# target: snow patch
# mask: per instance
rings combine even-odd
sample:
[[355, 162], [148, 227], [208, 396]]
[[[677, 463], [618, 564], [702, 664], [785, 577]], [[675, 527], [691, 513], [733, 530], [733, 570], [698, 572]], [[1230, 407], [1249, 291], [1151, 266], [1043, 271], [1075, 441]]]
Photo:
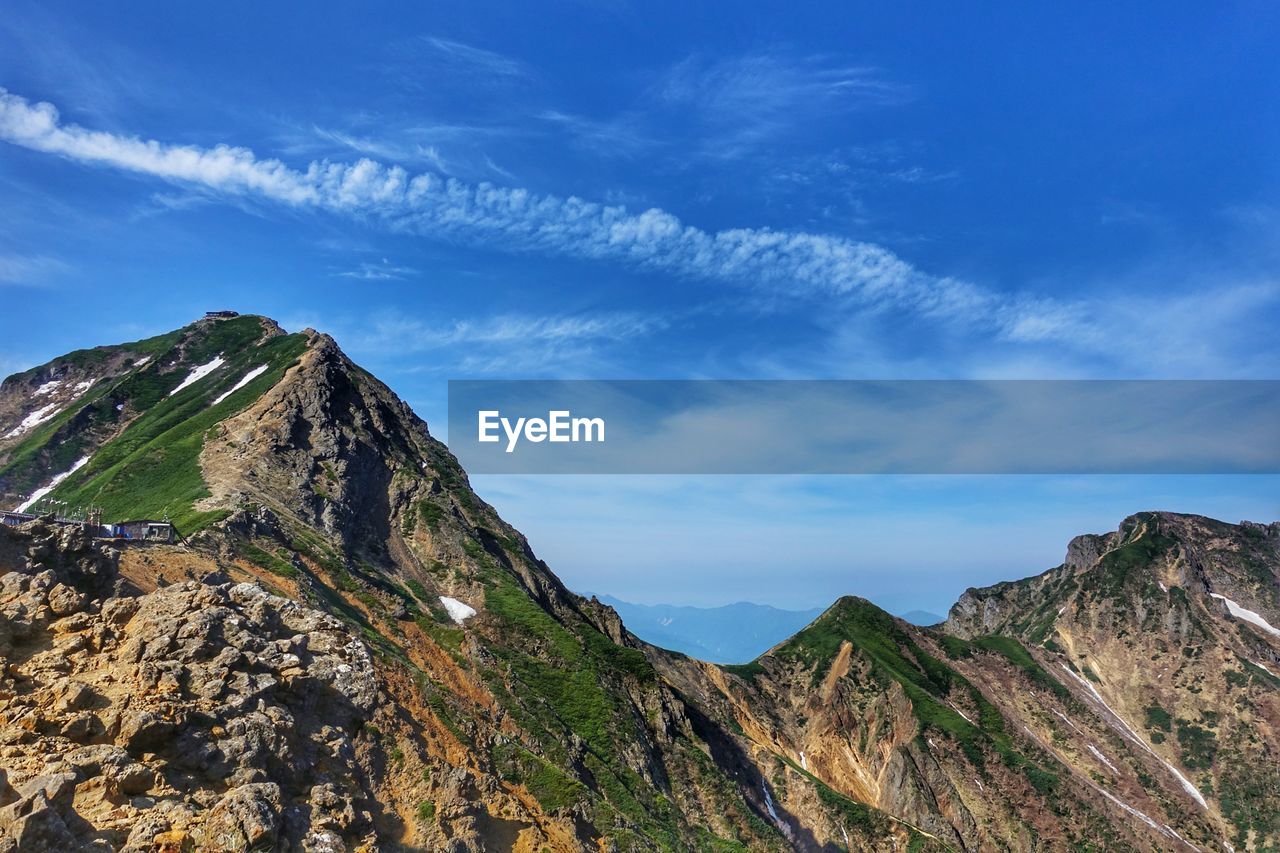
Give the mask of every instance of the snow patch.
[[792, 834], [791, 829], [789, 825], [781, 820], [777, 813], [770, 793], [767, 785], [762, 779], [761, 786], [767, 811], [770, 817], [787, 839], [792, 839]]
[[1065, 612], [1066, 608], [1066, 605], [1062, 605], [1057, 613], [1058, 616], [1062, 616]]
[[1194, 849], [1199, 849], [1185, 840], [1175, 831], [1166, 825], [1159, 824], [1144, 813], [1122, 801], [1101, 787], [1097, 787], [1098, 791], [1109, 800], [1133, 816], [1139, 819], [1153, 829], [1179, 841]]
[[807, 771], [808, 769], [806, 757], [804, 752], [800, 750], [799, 757], [800, 763], [803, 769]]
[[59, 403], [52, 403], [35, 410], [27, 415], [17, 426], [4, 435], [5, 439], [19, 436], [56, 415], [60, 408]]
[[440, 596], [439, 599], [453, 621], [459, 625], [463, 624], [465, 620], [476, 615], [477, 611], [473, 608], [457, 599], [446, 596]]
[[1087, 748], [1094, 756], [1097, 759], [1114, 773], [1120, 773], [1117, 769], [1107, 757], [1098, 749], [1092, 744], [1087, 744]]
[[182, 382], [167, 395], [171, 397], [208, 375], [220, 367], [226, 362], [220, 354], [206, 364], [200, 365], [194, 368]]
[[1078, 732], [1081, 731], [1072, 720], [1060, 711], [1055, 709], [1053, 713], [1055, 714], [1068, 724], [1072, 729]]
[[771, 818], [775, 823], [779, 823], [780, 820], [775, 808], [771, 795], [768, 789], [767, 785], [762, 784], [762, 790], [764, 797], [767, 810]]
[[1168, 593], [1168, 588], [1163, 581], [1158, 581], [1158, 586], [1163, 592]]
[[34, 390], [33, 395], [36, 396], [42, 396], [51, 393], [61, 385], [61, 380], [52, 380], [41, 385]]
[[138, 369], [148, 364], [151, 360], [151, 356], [146, 356], [134, 363], [132, 366], [133, 369]]
[[1275, 674], [1266, 666], [1259, 662], [1255, 661], [1251, 661], [1249, 662], [1266, 672], [1270, 675], [1275, 676]]
[[1059, 663], [1063, 670], [1078, 683], [1085, 687], [1094, 698], [1109, 714], [1122, 729], [1124, 734], [1134, 743], [1146, 751], [1164, 766], [1179, 782], [1184, 789], [1203, 808], [1207, 810], [1207, 802], [1197, 788], [1176, 768], [1159, 756], [1143, 738], [1139, 736], [1119, 714], [1109, 706], [1092, 684], [1077, 673], [1064, 663]]
[[1250, 610], [1239, 605], [1234, 601], [1218, 593], [1210, 593], [1211, 597], [1221, 600], [1225, 604], [1230, 615], [1237, 619], [1248, 622], [1275, 636], [1280, 637], [1280, 630], [1268, 623], [1264, 617], [1254, 611]]
[[96, 383], [97, 379], [89, 379], [76, 384], [73, 388], [73, 392], [78, 395], [86, 391]]
[[15, 511], [24, 512], [49, 493], [64, 480], [88, 462], [90, 457], [86, 455], [75, 462], [69, 470], [54, 476], [48, 484], [35, 490]]
[[230, 389], [221, 395], [213, 401], [212, 405], [216, 406], [232, 394], [244, 387], [267, 370], [269, 365], [263, 364], [249, 372]]

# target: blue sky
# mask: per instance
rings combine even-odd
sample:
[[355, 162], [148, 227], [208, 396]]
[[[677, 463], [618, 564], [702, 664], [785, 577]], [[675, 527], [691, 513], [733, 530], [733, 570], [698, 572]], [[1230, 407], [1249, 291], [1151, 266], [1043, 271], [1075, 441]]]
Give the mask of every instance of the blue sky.
[[[328, 331], [434, 424], [442, 424], [447, 378], [741, 378], [1057, 377], [1276, 378], [1280, 300], [1280, 12], [1271, 4], [1006, 4], [963, 10], [939, 4], [723, 5], [613, 2], [327, 6], [131, 4], [127, 9], [43, 1], [7, 3], [0, 33], [0, 374], [75, 348], [176, 328], [208, 308], [230, 307]], [[571, 584], [641, 601], [705, 603], [743, 598], [806, 607], [852, 591], [893, 606], [944, 608], [964, 586], [1029, 573], [1056, 562], [1073, 532], [1112, 528], [1127, 512], [1156, 507], [1271, 520], [1280, 515], [1274, 478], [807, 479], [477, 478], [477, 485]]]

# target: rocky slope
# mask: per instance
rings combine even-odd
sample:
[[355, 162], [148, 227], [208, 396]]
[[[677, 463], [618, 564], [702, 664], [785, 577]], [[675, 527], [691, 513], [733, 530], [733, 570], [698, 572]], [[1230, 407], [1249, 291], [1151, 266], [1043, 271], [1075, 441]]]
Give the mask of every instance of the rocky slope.
[[[0, 487], [13, 503], [42, 486], [70, 506], [100, 505], [109, 519], [168, 514], [185, 538], [181, 546], [124, 545], [118, 571], [144, 595], [165, 598], [180, 588], [223, 621], [233, 617], [216, 602], [246, 581], [340, 619], [374, 658], [379, 698], [363, 723], [351, 716], [340, 725], [365, 763], [352, 767], [343, 793], [368, 814], [364, 836], [345, 834], [332, 844], [372, 843], [382, 849], [788, 849], [768, 792], [736, 743], [662, 681], [609, 608], [570, 594], [516, 533], [473, 493], [455, 460], [406, 406], [320, 334], [285, 335], [269, 320], [243, 316], [231, 321], [205, 321], [148, 342], [69, 356], [6, 381], [0, 391], [9, 419], [28, 418], [35, 389], [86, 361], [97, 374], [90, 393], [65, 399], [50, 420], [0, 443]], [[308, 794], [269, 766], [266, 783], [281, 787], [276, 846], [295, 850], [303, 837], [285, 819], [291, 802], [308, 809]], [[840, 807], [813, 798], [808, 848], [839, 834]], [[890, 822], [865, 831], [849, 827], [854, 843], [871, 849], [910, 839], [911, 832]], [[103, 830], [97, 816], [73, 807], [82, 838]], [[239, 790], [220, 780], [205, 780], [206, 798]], [[11, 760], [35, 764], [42, 753], [34, 747]], [[315, 773], [302, 781], [321, 785], [327, 775]], [[21, 559], [0, 568], [24, 572]], [[86, 462], [64, 468], [68, 455]], [[175, 662], [172, 647], [160, 659]]]
[[968, 591], [952, 609], [946, 629], [957, 637], [997, 634], [1020, 639], [1037, 661], [1069, 687], [1090, 714], [1072, 718], [1105, 723], [1092, 729], [1110, 738], [1125, 759], [1099, 770], [1164, 801], [1166, 813], [1194, 815], [1206, 830], [1201, 841], [1243, 849], [1271, 849], [1280, 845], [1280, 584], [1280, 524], [1228, 524], [1197, 516], [1150, 512], [1128, 517], [1115, 533], [1073, 539], [1063, 565], [1027, 580]]
[[1277, 530], [1161, 514], [1134, 516], [1114, 534], [1076, 539], [1063, 566], [1032, 579], [966, 593], [943, 627], [915, 628], [858, 599], [842, 599], [801, 632], [748, 665], [719, 667], [650, 647], [630, 635], [610, 607], [570, 594], [516, 531], [475, 495], [455, 460], [402, 401], [317, 332], [288, 335], [264, 317], [202, 322], [144, 342], [74, 353], [0, 384], [0, 500], [17, 505], [40, 491], [70, 507], [101, 506], [107, 519], [169, 516], [185, 538], [176, 545], [102, 543], [42, 521], [0, 536], [0, 644], [6, 682], [0, 693], [0, 837], [15, 850], [76, 843], [105, 849], [534, 850], [1266, 849], [1280, 843], [1275, 770], [1280, 668]]
[[107, 850], [236, 850], [270, 848], [285, 840], [302, 850], [331, 850], [375, 835], [374, 813], [380, 809], [370, 783], [380, 775], [359, 744], [360, 725], [371, 718], [380, 697], [369, 650], [336, 618], [218, 575], [141, 594], [117, 573], [117, 554], [92, 542], [81, 529], [33, 524], [16, 532], [0, 527], [7, 573], [0, 577], [0, 650], [6, 674], [0, 685], [0, 803], [0, 849], [19, 851], [89, 848]]

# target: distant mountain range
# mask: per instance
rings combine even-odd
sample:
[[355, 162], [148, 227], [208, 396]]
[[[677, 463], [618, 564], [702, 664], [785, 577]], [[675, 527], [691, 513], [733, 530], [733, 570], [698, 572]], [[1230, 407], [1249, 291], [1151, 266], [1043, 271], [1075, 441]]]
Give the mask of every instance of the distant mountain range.
[[945, 617], [939, 615], [926, 610], [912, 610], [904, 613], [898, 614], [901, 619], [915, 625], [924, 627], [938, 624], [945, 621]]
[[645, 605], [630, 603], [608, 595], [598, 595], [598, 599], [616, 610], [629, 630], [642, 639], [657, 646], [715, 663], [746, 663], [807, 625], [821, 614], [823, 608], [795, 611], [746, 602], [707, 608], [661, 604]]
[[[520, 535], [471, 489], [465, 471], [408, 406], [318, 331], [287, 334], [266, 317], [215, 317], [148, 340], [72, 352], [0, 382], [0, 509], [26, 506], [42, 517], [0, 512], [0, 850], [491, 850], [833, 853], [840, 851], [1280, 850], [1280, 527], [1156, 511], [1130, 515], [1114, 531], [1073, 538], [1061, 563], [1033, 576], [965, 591], [941, 624], [919, 627], [860, 598], [844, 595], [819, 614], [743, 603], [720, 608], [609, 606], [570, 592]], [[103, 539], [66, 518], [82, 514], [110, 521], [167, 518], [182, 536], [178, 543]]]
[[[609, 595], [597, 595], [598, 599], [616, 610], [629, 630], [644, 641], [706, 661], [725, 664], [746, 663], [791, 636], [818, 617], [825, 609], [789, 610], [748, 602], [741, 602], [715, 607], [678, 606], [666, 604], [644, 605], [624, 601]], [[923, 626], [941, 623], [944, 617], [922, 610], [914, 610], [899, 616], [907, 622]]]

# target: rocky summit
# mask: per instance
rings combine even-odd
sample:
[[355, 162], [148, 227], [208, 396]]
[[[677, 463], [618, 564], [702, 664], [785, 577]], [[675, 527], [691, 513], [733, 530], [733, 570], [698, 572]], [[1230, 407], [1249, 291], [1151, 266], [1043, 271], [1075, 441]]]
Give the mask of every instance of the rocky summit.
[[1110, 533], [1077, 537], [1060, 565], [1034, 577], [966, 592], [941, 625], [917, 628], [856, 597], [842, 598], [796, 634], [745, 665], [719, 666], [639, 642], [609, 607], [569, 592], [525, 540], [472, 491], [464, 471], [407, 406], [319, 332], [286, 333], [265, 317], [209, 318], [158, 338], [71, 353], [0, 384], [0, 508], [7, 509], [0, 547], [0, 849], [174, 851], [1268, 850], [1280, 847], [1280, 525], [1232, 524], [1172, 513], [1138, 512]]

